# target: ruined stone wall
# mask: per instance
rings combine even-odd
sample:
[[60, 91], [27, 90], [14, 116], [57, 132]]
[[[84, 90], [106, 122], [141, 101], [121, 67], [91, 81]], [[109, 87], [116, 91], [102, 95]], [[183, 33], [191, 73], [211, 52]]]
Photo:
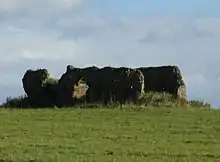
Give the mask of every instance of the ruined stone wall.
[[182, 98], [186, 98], [186, 87], [181, 74], [180, 69], [176, 66], [147, 67], [142, 67], [133, 69], [125, 67], [116, 68], [112, 67], [107, 67], [99, 68], [94, 66], [83, 68], [77, 68], [68, 64], [65, 73], [59, 79], [52, 78], [46, 69], [31, 70], [27, 70], [22, 79], [23, 87], [31, 103], [36, 106], [53, 106], [55, 105], [59, 107], [68, 106], [73, 106], [78, 103], [99, 103], [118, 102], [123, 103], [133, 101], [131, 102], [136, 102], [141, 99], [145, 92], [151, 91], [160, 92], [167, 92]]

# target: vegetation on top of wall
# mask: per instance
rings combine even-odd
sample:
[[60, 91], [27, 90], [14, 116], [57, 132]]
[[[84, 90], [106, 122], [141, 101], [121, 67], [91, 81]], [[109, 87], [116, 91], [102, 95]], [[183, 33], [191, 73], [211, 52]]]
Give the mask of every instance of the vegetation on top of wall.
[[[131, 102], [126, 102], [128, 103], [121, 104], [117, 102], [110, 101], [106, 104], [102, 103], [92, 103], [94, 104], [88, 103], [81, 103], [77, 104], [71, 108], [120, 108], [124, 107], [131, 108], [146, 108], [150, 107], [159, 108], [174, 108], [185, 107], [206, 108], [211, 108], [211, 104], [198, 100], [189, 100], [180, 99], [168, 93], [150, 92], [146, 93], [145, 93], [142, 99], [135, 103]], [[21, 95], [23, 96], [13, 97], [8, 97], [6, 100], [0, 107], [5, 108], [34, 108], [30, 103], [27, 96], [25, 95]], [[56, 108], [56, 106], [52, 107], [51, 108]], [[44, 107], [46, 108], [50, 108], [51, 107]], [[39, 108], [41, 107], [37, 107], [35, 108]]]

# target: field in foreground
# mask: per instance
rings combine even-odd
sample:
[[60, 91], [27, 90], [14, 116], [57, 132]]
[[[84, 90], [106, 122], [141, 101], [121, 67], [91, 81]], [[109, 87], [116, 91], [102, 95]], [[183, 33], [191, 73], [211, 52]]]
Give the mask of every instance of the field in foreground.
[[216, 110], [189, 108], [167, 109], [149, 109], [136, 110], [126, 109], [63, 109], [8, 110], [4, 109], [0, 110], [0, 162], [10, 161], [17, 162], [21, 161], [44, 162], [53, 162], [57, 161], [62, 162], [82, 161], [89, 162], [111, 162], [115, 161], [122, 162], [144, 162], [148, 161], [155, 162], [170, 162], [185, 161], [189, 162], [193, 161], [197, 162], [220, 161], [220, 111]]

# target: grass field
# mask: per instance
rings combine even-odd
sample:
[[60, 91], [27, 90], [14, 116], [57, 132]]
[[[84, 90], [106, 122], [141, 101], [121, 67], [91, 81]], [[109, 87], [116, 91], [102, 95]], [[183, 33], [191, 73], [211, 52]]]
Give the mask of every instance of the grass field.
[[132, 110], [128, 109], [44, 109], [30, 110], [0, 109], [0, 158], [2, 162], [10, 161], [17, 162], [21, 161], [44, 162], [56, 161], [63, 162], [70, 162], [74, 161], [87, 162], [111, 162], [115, 161], [120, 162], [180, 162], [184, 161], [189, 162], [193, 161], [198, 162], [220, 161], [220, 111], [218, 110], [187, 108], [170, 109], [166, 108]]

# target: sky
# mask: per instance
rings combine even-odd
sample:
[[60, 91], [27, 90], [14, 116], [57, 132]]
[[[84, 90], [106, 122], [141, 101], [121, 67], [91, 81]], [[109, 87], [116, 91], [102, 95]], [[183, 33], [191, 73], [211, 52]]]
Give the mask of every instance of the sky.
[[24, 93], [21, 80], [27, 69], [47, 68], [52, 76], [59, 78], [65, 71], [68, 64], [78, 67], [82, 67], [94, 65], [102, 67], [105, 66], [126, 66], [130, 67], [172, 65], [176, 65], [180, 67], [185, 82], [187, 87], [187, 94], [189, 99], [200, 100], [211, 103], [215, 107], [220, 107], [220, 68], [218, 64], [220, 61], [220, 12], [219, 8], [220, 4], [220, 0], [119, 0], [21, 0], [0, 0], [0, 42], [1, 46], [0, 51], [0, 74], [1, 78], [0, 83], [0, 102], [4, 101], [7, 96], [16, 96]]

